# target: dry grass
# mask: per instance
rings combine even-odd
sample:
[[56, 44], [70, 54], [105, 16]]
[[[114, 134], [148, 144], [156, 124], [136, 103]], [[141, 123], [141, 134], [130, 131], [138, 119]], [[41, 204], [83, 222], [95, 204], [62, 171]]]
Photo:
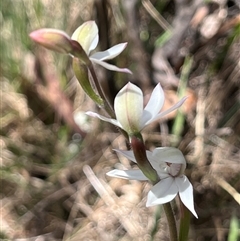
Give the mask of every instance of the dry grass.
[[[164, 213], [160, 207], [145, 208], [146, 196], [151, 187], [150, 183], [116, 179], [107, 177], [106, 172], [114, 168], [128, 169], [136, 167], [126, 159], [114, 153], [111, 149], [127, 149], [127, 143], [114, 127], [94, 119], [88, 119], [85, 139], [65, 116], [69, 109], [64, 111], [58, 106], [52, 105], [49, 83], [57, 83], [56, 92], [67, 100], [70, 107], [78, 111], [99, 110], [85, 94], [79, 86], [73, 75], [68, 57], [44, 51], [33, 44], [27, 36], [30, 31], [43, 27], [52, 27], [66, 30], [69, 34], [84, 21], [95, 19], [99, 22], [101, 33], [105, 31], [100, 18], [100, 7], [93, 0], [51, 1], [10, 0], [2, 2], [1, 15], [1, 111], [1, 212], [0, 239], [19, 241], [95, 240], [123, 241], [168, 240], [168, 232]], [[199, 219], [192, 219], [189, 240], [208, 241], [237, 241], [234, 237], [239, 234], [240, 202], [240, 78], [239, 6], [238, 1], [213, 1], [198, 9], [179, 47], [183, 56], [190, 56], [193, 60], [188, 72], [186, 93], [190, 97], [184, 108], [182, 117], [175, 113], [167, 119], [146, 128], [143, 133], [147, 148], [151, 150], [157, 146], [178, 146], [186, 156], [188, 166], [186, 173], [194, 186], [195, 204]], [[119, 66], [130, 66], [133, 76], [105, 72], [101, 69], [96, 69], [102, 84], [112, 99], [120, 87], [130, 80], [144, 88], [146, 96], [153, 87], [155, 69], [139, 69], [149, 64], [154, 51], [154, 42], [163, 31], [145, 6], [149, 1], [137, 5], [138, 20], [142, 45], [132, 42], [136, 36], [131, 36], [127, 29], [132, 26], [125, 6], [120, 8], [121, 1], [109, 1], [108, 10], [109, 25], [108, 35], [100, 37], [100, 48], [105, 49], [107, 45], [128, 41], [130, 46], [116, 61]], [[183, 82], [182, 70], [184, 63], [177, 55], [175, 61], [164, 65], [167, 77], [162, 79], [166, 95], [165, 109], [178, 99], [177, 89], [180, 78]], [[177, 14], [174, 9], [175, 3], [167, 0], [165, 7], [156, 1], [151, 2], [158, 10], [163, 9], [162, 15], [171, 25]], [[204, 30], [209, 22], [208, 17], [212, 17], [220, 24], [210, 33]], [[139, 49], [138, 54], [144, 52], [144, 58], [140, 58], [132, 53], [135, 48]], [[176, 201], [174, 208], [177, 220], [180, 217]], [[218, 7], [224, 10], [225, 15], [217, 14]], [[51, 72], [52, 80], [47, 73], [43, 78], [39, 73]], [[192, 31], [196, 31], [199, 35], [191, 35]], [[175, 123], [183, 118], [183, 124]], [[164, 82], [169, 79], [170, 86]], [[161, 60], [164, 64], [164, 53]]]

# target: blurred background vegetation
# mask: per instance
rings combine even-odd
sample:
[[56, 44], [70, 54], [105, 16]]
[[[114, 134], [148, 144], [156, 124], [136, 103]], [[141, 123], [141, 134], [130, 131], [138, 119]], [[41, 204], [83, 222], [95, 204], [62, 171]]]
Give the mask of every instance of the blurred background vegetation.
[[[0, 239], [20, 241], [47, 240], [85, 240], [114, 241], [167, 240], [168, 233], [164, 215], [160, 207], [145, 208], [147, 193], [152, 186], [148, 183], [122, 180], [106, 177], [105, 173], [114, 168], [130, 168], [133, 164], [114, 153], [111, 149], [127, 149], [127, 143], [114, 127], [100, 121], [87, 118], [83, 113], [88, 110], [100, 111], [84, 93], [72, 73], [70, 57], [54, 53], [38, 46], [30, 40], [29, 33], [34, 30], [47, 27], [61, 29], [71, 35], [74, 30], [85, 21], [95, 20], [99, 26], [100, 36], [99, 51], [121, 42], [128, 42], [128, 48], [112, 62], [118, 66], [131, 68], [133, 75], [110, 72], [96, 66], [96, 71], [100, 81], [111, 101], [119, 89], [130, 80], [142, 88], [147, 99], [154, 86], [160, 82], [164, 89], [166, 96], [164, 108], [168, 108], [183, 95], [190, 96], [180, 112], [171, 114], [167, 118], [145, 129], [143, 133], [148, 149], [152, 150], [157, 146], [177, 146], [186, 156], [188, 167], [186, 173], [194, 186], [195, 204], [199, 219], [192, 219], [189, 240], [206, 241], [238, 241], [240, 230], [240, 96], [240, 4], [238, 0], [98, 0], [6, 0], [1, 2], [0, 18], [1, 24], [1, 130], [0, 134], [1, 154], [1, 220]], [[175, 211], [178, 220], [179, 214], [176, 202]], [[74, 121], [73, 113], [77, 113], [77, 120]]]

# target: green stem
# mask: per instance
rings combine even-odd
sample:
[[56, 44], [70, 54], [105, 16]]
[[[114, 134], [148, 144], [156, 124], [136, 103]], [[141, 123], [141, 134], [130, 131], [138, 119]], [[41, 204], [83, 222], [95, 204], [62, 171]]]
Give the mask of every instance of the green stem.
[[104, 101], [104, 105], [105, 109], [110, 116], [111, 118], [115, 118], [115, 114], [114, 113], [113, 108], [110, 104], [102, 89], [101, 85], [100, 85], [95, 72], [93, 66], [91, 62], [88, 66], [88, 68], [90, 72], [95, 85], [100, 96]]
[[155, 236], [158, 230], [158, 226], [160, 218], [161, 218], [162, 212], [162, 206], [160, 205], [159, 204], [156, 208], [156, 210], [154, 214], [154, 225], [150, 234], [151, 236], [151, 241], [154, 241], [155, 240]]
[[181, 213], [180, 225], [179, 236], [179, 241], [187, 241], [188, 239], [188, 235], [190, 223], [190, 219], [191, 215], [189, 210], [180, 202], [182, 212]]
[[178, 239], [176, 223], [172, 208], [170, 202], [168, 203], [163, 204], [163, 207], [167, 218], [169, 230], [170, 238], [171, 241], [178, 241]]
[[[193, 59], [191, 56], [187, 56], [185, 59], [179, 83], [178, 92], [179, 99], [180, 98], [182, 98], [186, 93], [187, 85], [190, 72], [192, 67]], [[173, 133], [175, 137], [174, 146], [177, 146], [181, 138], [181, 133], [182, 135], [185, 119], [185, 115], [182, 111], [178, 111], [178, 112], [173, 124], [172, 133]]]

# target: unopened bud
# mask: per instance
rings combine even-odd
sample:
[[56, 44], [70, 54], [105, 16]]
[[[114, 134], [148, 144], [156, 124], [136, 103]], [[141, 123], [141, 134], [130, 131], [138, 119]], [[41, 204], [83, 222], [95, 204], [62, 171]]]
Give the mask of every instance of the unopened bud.
[[45, 28], [41, 29], [31, 32], [29, 36], [30, 36], [32, 40], [33, 40], [39, 44], [51, 50], [58, 52], [67, 54], [71, 53], [73, 49], [72, 46], [70, 37], [64, 32], [60, 30], [48, 28]]

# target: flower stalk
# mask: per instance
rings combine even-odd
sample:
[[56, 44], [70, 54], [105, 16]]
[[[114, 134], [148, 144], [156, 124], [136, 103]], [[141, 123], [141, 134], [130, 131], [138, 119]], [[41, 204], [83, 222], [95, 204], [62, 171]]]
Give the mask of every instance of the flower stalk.
[[163, 207], [167, 218], [169, 230], [170, 238], [171, 241], [178, 241], [178, 237], [177, 232], [176, 222], [170, 202], [163, 204]]
[[181, 201], [180, 202], [181, 216], [180, 220], [179, 237], [179, 241], [186, 241], [188, 240], [188, 236], [190, 223], [190, 219], [191, 215], [189, 211]]
[[88, 67], [88, 68], [92, 77], [92, 79], [97, 90], [99, 94], [104, 101], [104, 107], [107, 113], [108, 113], [111, 118], [115, 118], [115, 114], [113, 110], [113, 108], [110, 103], [108, 99], [105, 95], [103, 90], [102, 89], [101, 85], [100, 85], [98, 80], [94, 69], [92, 63], [91, 62], [89, 66]]
[[149, 161], [146, 154], [146, 151], [142, 136], [139, 132], [137, 135], [131, 136], [130, 137], [130, 141], [135, 158], [137, 162], [138, 166], [146, 177], [154, 184], [158, 182], [160, 180], [156, 171], [152, 166]]

